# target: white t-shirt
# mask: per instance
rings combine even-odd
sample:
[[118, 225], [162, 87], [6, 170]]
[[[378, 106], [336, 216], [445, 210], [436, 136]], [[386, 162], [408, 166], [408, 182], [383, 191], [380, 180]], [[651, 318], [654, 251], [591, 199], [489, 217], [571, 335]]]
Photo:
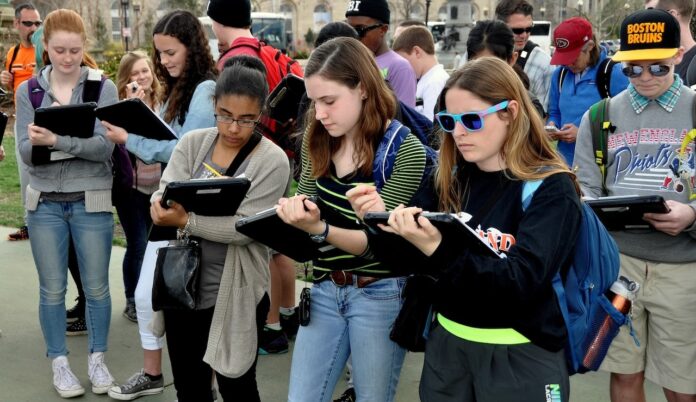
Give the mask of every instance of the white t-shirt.
[[437, 64], [425, 73], [418, 81], [416, 89], [416, 110], [431, 120], [433, 120], [434, 114], [434, 108], [437, 102], [438, 98], [450, 75], [445, 70], [442, 64]]

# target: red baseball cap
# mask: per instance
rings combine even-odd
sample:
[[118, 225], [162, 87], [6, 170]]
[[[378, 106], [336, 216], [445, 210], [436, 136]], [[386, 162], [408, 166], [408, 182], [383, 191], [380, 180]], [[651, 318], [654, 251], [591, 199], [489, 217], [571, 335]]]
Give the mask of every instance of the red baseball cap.
[[564, 21], [555, 28], [553, 37], [553, 41], [555, 48], [550, 64], [555, 65], [569, 65], [574, 63], [586, 42], [592, 39], [592, 26], [589, 21], [581, 17], [574, 17]]

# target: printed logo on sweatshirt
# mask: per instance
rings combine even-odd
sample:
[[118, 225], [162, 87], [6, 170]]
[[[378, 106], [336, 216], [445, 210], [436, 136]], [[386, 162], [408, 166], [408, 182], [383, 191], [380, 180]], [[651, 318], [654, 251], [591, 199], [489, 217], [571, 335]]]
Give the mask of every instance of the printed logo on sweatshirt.
[[497, 228], [489, 228], [484, 232], [479, 225], [476, 229], [476, 233], [481, 239], [485, 241], [495, 250], [501, 252], [506, 252], [514, 245], [516, 241], [514, 236], [510, 234], [500, 232]]
[[548, 402], [561, 402], [561, 398], [560, 385], [558, 384], [549, 384], [545, 385], [545, 401]]
[[609, 170], [614, 176], [607, 176], [607, 182], [618, 188], [656, 192], [671, 192], [688, 194], [690, 199], [694, 199], [693, 189], [696, 185], [696, 171], [694, 137], [686, 129], [679, 131], [667, 128], [644, 128], [628, 132], [622, 132], [611, 134], [608, 139], [608, 149], [613, 158], [610, 162], [614, 169]]

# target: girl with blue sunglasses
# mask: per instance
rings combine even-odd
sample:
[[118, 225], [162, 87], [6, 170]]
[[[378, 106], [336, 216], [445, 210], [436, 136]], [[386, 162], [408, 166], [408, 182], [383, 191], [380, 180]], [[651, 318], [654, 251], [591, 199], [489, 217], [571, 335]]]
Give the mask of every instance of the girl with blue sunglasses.
[[[484, 57], [469, 63], [451, 76], [442, 94], [446, 110], [436, 116], [442, 130], [439, 166], [433, 182], [439, 211], [453, 213], [461, 211], [471, 215], [468, 225], [505, 258], [479, 252], [468, 239], [440, 231], [424, 216], [419, 216], [421, 208], [399, 206], [391, 214], [384, 231], [399, 235], [416, 247], [409, 253], [403, 246], [397, 254], [378, 247], [392, 235], [379, 234], [370, 239], [370, 247], [379, 258], [395, 266], [417, 266], [425, 273], [438, 276], [434, 293], [434, 322], [427, 339], [424, 366], [420, 384], [420, 397], [423, 402], [474, 401], [480, 402], [545, 401], [548, 393], [559, 400], [568, 400], [569, 386], [563, 347], [566, 341], [566, 330], [552, 286], [552, 276], [569, 268], [581, 218], [580, 199], [574, 175], [552, 147], [544, 131], [543, 124], [519, 78], [508, 64], [497, 58]], [[521, 206], [525, 181], [543, 180], [526, 209]]]

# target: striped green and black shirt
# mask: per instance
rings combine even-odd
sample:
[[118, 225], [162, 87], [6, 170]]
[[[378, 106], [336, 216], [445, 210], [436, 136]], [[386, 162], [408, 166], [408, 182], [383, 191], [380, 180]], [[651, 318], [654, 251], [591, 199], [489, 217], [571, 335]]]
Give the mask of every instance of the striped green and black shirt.
[[[374, 185], [374, 179], [356, 172], [349, 174], [344, 177], [337, 177], [333, 165], [331, 167], [332, 172], [330, 176], [315, 178], [311, 177], [312, 162], [308, 151], [308, 144], [305, 137], [302, 147], [302, 172], [297, 192], [301, 194], [318, 196], [322, 202], [347, 218], [346, 221], [357, 222], [357, 217], [345, 195], [347, 191], [359, 184]], [[380, 193], [387, 210], [391, 210], [400, 204], [407, 204], [419, 188], [426, 163], [426, 157], [425, 150], [421, 142], [413, 134], [409, 134], [399, 149], [391, 176], [384, 185]], [[346, 270], [364, 274], [365, 276], [388, 277], [393, 276], [387, 268], [376, 260], [359, 257], [336, 248], [327, 253], [323, 258], [314, 261], [315, 279], [321, 278], [325, 272], [336, 270]]]

